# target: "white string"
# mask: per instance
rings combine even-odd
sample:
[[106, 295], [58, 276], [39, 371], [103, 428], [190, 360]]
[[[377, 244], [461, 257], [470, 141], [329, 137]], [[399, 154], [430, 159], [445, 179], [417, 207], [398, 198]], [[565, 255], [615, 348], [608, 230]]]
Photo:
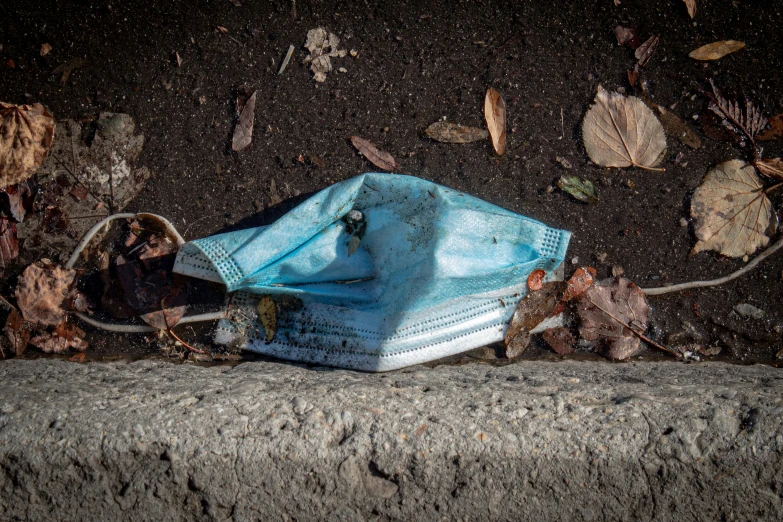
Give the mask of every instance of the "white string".
[[[180, 247], [186, 242], [167, 218], [155, 214], [145, 213], [134, 214], [130, 213], [120, 213], [108, 216], [92, 227], [84, 236], [77, 246], [64, 267], [71, 269], [79, 259], [81, 254], [92, 239], [104, 226], [116, 219], [130, 219], [138, 217], [150, 216], [162, 222]], [[147, 333], [159, 331], [155, 328], [147, 325], [139, 325], [110, 323], [99, 321], [79, 312], [73, 312], [79, 319], [93, 326], [107, 331], [123, 333]], [[180, 320], [177, 324], [184, 324], [224, 319], [227, 315], [227, 310], [187, 316]]]

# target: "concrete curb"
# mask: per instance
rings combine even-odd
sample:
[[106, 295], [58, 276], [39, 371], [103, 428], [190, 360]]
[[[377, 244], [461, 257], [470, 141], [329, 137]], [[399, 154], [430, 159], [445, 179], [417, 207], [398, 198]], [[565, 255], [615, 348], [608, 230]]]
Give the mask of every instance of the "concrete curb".
[[156, 361], [96, 364], [12, 360], [0, 363], [0, 510], [3, 520], [366, 520], [781, 520], [783, 511], [783, 373], [772, 367], [669, 363], [526, 362], [497, 368], [479, 363], [462, 366], [418, 367], [386, 374], [366, 374], [275, 363], [248, 363], [233, 367], [201, 367]]

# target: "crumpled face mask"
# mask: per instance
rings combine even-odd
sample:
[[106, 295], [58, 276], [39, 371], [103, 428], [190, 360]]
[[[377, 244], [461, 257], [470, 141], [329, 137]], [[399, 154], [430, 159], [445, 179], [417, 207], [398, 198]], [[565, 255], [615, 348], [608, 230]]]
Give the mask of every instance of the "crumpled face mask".
[[[221, 234], [190, 242], [181, 247], [173, 271], [224, 284], [232, 295], [227, 319], [220, 320], [215, 341], [286, 359], [370, 371], [386, 371], [437, 359], [501, 340], [518, 300], [527, 292], [526, 280], [534, 269], [544, 269], [550, 277], [563, 260], [571, 235], [457, 191], [411, 176], [369, 173], [330, 186], [304, 202], [272, 225]], [[269, 295], [275, 303], [272, 318], [259, 316], [258, 302]]]

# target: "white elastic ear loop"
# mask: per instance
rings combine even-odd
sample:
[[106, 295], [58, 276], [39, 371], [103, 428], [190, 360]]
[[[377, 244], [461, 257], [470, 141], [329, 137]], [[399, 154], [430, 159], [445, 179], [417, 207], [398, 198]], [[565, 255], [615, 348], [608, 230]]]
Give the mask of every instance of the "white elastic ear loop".
[[[97, 233], [112, 220], [135, 218], [139, 216], [150, 216], [159, 220], [166, 226], [167, 230], [175, 239], [179, 248], [186, 242], [171, 223], [165, 218], [156, 214], [146, 213], [135, 214], [131, 213], [118, 213], [106, 217], [91, 228], [84, 236], [64, 266], [69, 269], [73, 268], [82, 252]], [[96, 320], [80, 312], [73, 312], [77, 317], [88, 324], [107, 331], [123, 333], [149, 333], [159, 330], [147, 325], [139, 325], [107, 323]], [[216, 312], [187, 316], [180, 320], [176, 325], [223, 319], [227, 317], [227, 309]]]

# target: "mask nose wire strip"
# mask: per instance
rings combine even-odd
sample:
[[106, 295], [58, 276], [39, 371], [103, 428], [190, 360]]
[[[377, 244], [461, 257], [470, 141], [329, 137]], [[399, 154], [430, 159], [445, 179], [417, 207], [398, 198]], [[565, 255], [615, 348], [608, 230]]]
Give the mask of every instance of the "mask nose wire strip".
[[[156, 214], [144, 213], [121, 213], [108, 216], [91, 228], [84, 236], [64, 266], [69, 269], [73, 268], [82, 252], [93, 238], [105, 225], [114, 220], [134, 218], [138, 216], [151, 216], [159, 220], [166, 226], [167, 230], [176, 240], [178, 246], [182, 246], [186, 242], [171, 223], [165, 218]], [[149, 333], [159, 330], [147, 325], [139, 325], [108, 323], [96, 320], [80, 312], [73, 312], [78, 318], [90, 325], [107, 331], [123, 333]], [[176, 325], [223, 319], [227, 317], [227, 309], [215, 312], [187, 316], [180, 320]]]

